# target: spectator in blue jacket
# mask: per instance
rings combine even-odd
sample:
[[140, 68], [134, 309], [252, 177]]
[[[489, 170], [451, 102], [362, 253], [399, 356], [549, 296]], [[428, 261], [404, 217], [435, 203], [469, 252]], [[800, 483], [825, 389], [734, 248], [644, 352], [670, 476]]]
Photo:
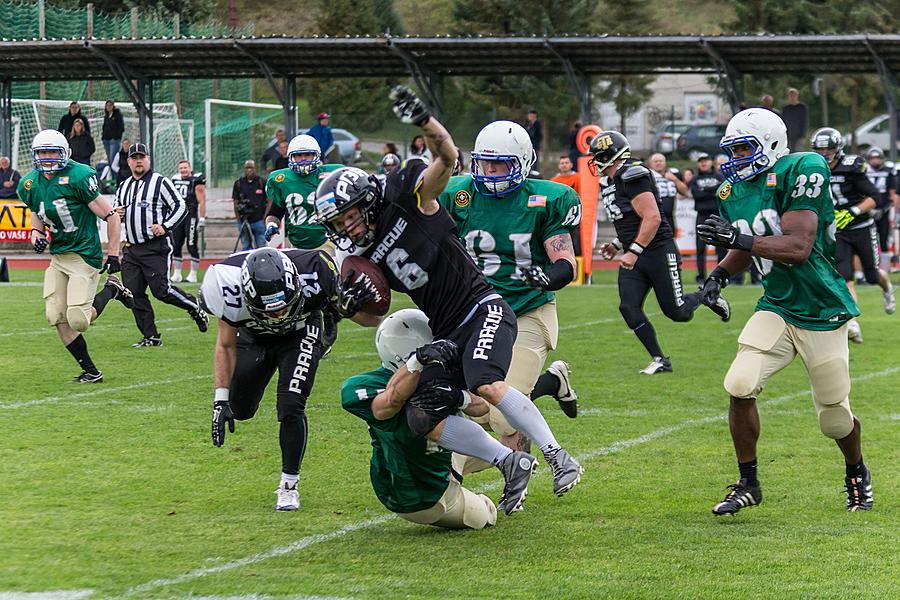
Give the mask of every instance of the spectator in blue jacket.
[[323, 157], [328, 154], [329, 150], [334, 144], [334, 136], [332, 130], [329, 125], [330, 117], [328, 113], [322, 112], [317, 115], [317, 124], [310, 128], [307, 134], [315, 138], [319, 145]]

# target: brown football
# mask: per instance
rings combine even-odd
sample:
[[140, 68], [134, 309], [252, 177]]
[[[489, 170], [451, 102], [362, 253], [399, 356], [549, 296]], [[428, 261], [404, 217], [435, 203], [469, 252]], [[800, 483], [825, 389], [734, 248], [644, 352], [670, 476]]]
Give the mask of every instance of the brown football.
[[359, 274], [364, 273], [372, 282], [376, 290], [376, 298], [363, 307], [361, 311], [378, 316], [383, 316], [388, 312], [391, 301], [391, 291], [386, 277], [380, 268], [372, 261], [361, 256], [352, 255], [344, 258], [341, 267], [341, 279], [345, 279], [351, 270]]

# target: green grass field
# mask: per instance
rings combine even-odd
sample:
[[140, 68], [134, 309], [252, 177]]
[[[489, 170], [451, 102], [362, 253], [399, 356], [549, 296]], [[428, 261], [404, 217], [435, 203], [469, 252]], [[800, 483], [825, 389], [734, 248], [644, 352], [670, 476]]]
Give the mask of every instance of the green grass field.
[[[130, 349], [140, 337], [128, 312], [114, 302], [86, 335], [93, 357], [107, 377], [103, 385], [75, 387], [66, 383], [78, 370], [44, 320], [39, 271], [13, 271], [14, 284], [0, 284], [0, 599], [37, 597], [78, 598], [723, 598], [900, 598], [900, 408], [898, 404], [900, 317], [884, 315], [877, 288], [861, 289], [865, 345], [851, 347], [852, 403], [863, 425], [864, 454], [873, 471], [876, 505], [870, 513], [846, 514], [842, 462], [835, 444], [820, 435], [800, 360], [773, 379], [761, 398], [760, 474], [766, 502], [733, 518], [715, 520], [709, 510], [737, 475], [725, 415], [728, 400], [720, 384], [736, 350], [736, 338], [761, 291], [753, 287], [729, 287], [735, 318], [725, 325], [704, 308], [689, 325], [667, 322], [651, 298], [646, 306], [676, 373], [652, 377], [637, 374], [649, 360], [619, 316], [612, 273], [600, 273], [598, 286], [566, 289], [560, 296], [561, 345], [554, 356], [571, 362], [581, 415], [570, 421], [547, 399], [540, 404], [559, 439], [586, 466], [582, 483], [562, 499], [554, 497], [545, 465], [532, 481], [525, 512], [500, 518], [495, 528], [477, 532], [453, 532], [411, 524], [391, 516], [377, 501], [368, 482], [369, 441], [363, 422], [339, 409], [339, 387], [346, 376], [378, 366], [372, 331], [346, 324], [333, 353], [322, 363], [309, 405], [310, 439], [300, 482], [302, 510], [280, 514], [272, 509], [280, 466], [272, 385], [255, 420], [239, 423], [223, 449], [212, 447], [209, 430], [214, 329], [201, 336], [184, 312], [157, 305], [165, 347]], [[497, 498], [502, 485], [494, 471], [467, 477], [464, 485]]]

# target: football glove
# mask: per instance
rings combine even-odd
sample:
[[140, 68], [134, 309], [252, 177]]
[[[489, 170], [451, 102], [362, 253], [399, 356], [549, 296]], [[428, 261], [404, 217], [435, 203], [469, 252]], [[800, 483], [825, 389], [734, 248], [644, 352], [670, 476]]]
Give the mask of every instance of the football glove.
[[48, 240], [44, 237], [40, 237], [35, 240], [33, 247], [35, 252], [39, 254], [44, 252], [48, 246]]
[[720, 267], [716, 267], [704, 283], [702, 289], [702, 299], [705, 305], [709, 305], [714, 304], [724, 288], [728, 285], [729, 279], [728, 273]]
[[519, 269], [524, 282], [530, 287], [540, 290], [547, 290], [550, 285], [550, 280], [547, 274], [539, 266], [533, 265]]
[[712, 215], [696, 228], [697, 237], [705, 243], [720, 247], [750, 251], [753, 243], [753, 236], [744, 234], [725, 219], [718, 215]]
[[855, 216], [849, 210], [845, 209], [835, 211], [835, 225], [837, 229], [841, 230], [848, 226], [854, 220]]
[[229, 401], [215, 401], [212, 413], [212, 441], [215, 446], [220, 447], [224, 444], [225, 436], [225, 425], [228, 424], [228, 429], [233, 434], [235, 430], [235, 419]]
[[105, 273], [112, 274], [117, 273], [121, 271], [120, 261], [118, 256], [114, 255], [109, 255], [106, 260], [101, 270], [101, 273]]
[[415, 94], [410, 88], [400, 85], [393, 87], [390, 93], [390, 98], [393, 102], [393, 111], [398, 118], [404, 123], [412, 124], [420, 127], [426, 123], [430, 118], [431, 114], [427, 106]]
[[447, 368], [459, 361], [459, 350], [457, 345], [453, 341], [441, 339], [422, 346], [417, 349], [415, 353], [416, 360], [422, 365], [439, 364], [445, 368]]
[[876, 221], [880, 220], [885, 214], [885, 210], [877, 207], [868, 212], [869, 216]]
[[267, 226], [264, 234], [264, 238], [267, 242], [271, 240], [274, 236], [279, 234], [281, 232], [277, 224], [272, 223]]
[[453, 387], [446, 383], [437, 382], [433, 382], [419, 388], [409, 402], [428, 412], [435, 412], [452, 411], [458, 409], [464, 405], [464, 396], [462, 390]]
[[197, 228], [200, 229], [204, 229], [206, 221], [205, 222], [205, 217], [199, 217], [197, 221]]
[[356, 314], [360, 309], [377, 297], [374, 285], [366, 274], [357, 275], [356, 271], [351, 269], [348, 273], [346, 277], [341, 283], [340, 290], [338, 294], [336, 310], [338, 315], [342, 318], [349, 318]]

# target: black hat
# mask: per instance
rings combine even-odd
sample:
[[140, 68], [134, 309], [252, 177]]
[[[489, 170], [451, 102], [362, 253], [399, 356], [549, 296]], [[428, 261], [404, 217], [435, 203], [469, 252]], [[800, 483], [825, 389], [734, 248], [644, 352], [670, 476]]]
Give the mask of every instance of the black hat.
[[128, 154], [129, 158], [136, 155], [141, 155], [150, 156], [150, 152], [146, 144], [140, 143], [136, 143], [130, 147]]

